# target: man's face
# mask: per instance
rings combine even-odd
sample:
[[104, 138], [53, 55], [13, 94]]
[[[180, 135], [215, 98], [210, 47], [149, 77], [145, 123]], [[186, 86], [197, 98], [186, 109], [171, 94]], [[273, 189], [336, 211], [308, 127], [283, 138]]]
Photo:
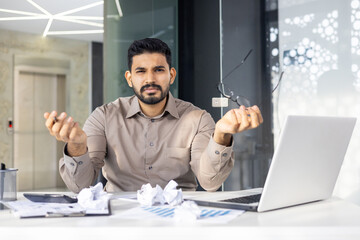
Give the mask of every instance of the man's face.
[[168, 94], [170, 86], [173, 82], [176, 76], [176, 72], [174, 68], [169, 69], [169, 66], [164, 55], [157, 53], [142, 53], [144, 54], [137, 55], [133, 57], [133, 61], [131, 71], [127, 71], [125, 74], [129, 86], [133, 88], [135, 94], [139, 99], [141, 101], [146, 104], [156, 104], [164, 100]]

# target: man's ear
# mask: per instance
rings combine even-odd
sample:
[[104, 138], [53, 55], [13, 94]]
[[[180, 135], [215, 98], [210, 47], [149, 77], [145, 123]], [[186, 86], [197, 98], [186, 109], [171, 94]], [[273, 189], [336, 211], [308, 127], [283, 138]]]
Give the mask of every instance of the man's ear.
[[125, 77], [130, 88], [131, 87], [132, 88], [133, 87], [131, 79], [131, 72], [130, 71], [126, 71], [125, 73]]
[[173, 83], [176, 77], [176, 72], [175, 68], [171, 68], [170, 71], [170, 84], [174, 84]]

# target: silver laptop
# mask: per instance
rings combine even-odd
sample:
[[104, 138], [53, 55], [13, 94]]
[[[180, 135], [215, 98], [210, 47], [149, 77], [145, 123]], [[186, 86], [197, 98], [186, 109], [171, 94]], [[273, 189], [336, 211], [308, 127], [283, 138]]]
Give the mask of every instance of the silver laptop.
[[331, 197], [356, 122], [356, 118], [338, 117], [296, 116], [288, 116], [283, 126], [277, 146], [275, 150], [264, 188], [232, 192], [215, 192], [206, 198], [196, 197], [190, 198], [199, 205], [225, 208], [249, 210], [261, 212], [296, 205], [322, 200]]

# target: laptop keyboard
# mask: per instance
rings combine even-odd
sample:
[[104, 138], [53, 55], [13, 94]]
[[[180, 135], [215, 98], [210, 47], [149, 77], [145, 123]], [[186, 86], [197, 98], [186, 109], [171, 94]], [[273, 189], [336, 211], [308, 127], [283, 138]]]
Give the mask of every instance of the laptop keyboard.
[[233, 198], [229, 199], [221, 200], [221, 202], [230, 202], [237, 203], [248, 204], [258, 202], [260, 201], [261, 194], [255, 194], [257, 195], [252, 195], [248, 196]]

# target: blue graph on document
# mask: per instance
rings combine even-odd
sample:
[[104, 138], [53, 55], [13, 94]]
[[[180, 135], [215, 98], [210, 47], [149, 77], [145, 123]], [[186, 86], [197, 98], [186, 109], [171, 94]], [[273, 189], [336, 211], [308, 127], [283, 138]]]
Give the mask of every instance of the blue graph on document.
[[[150, 207], [141, 207], [146, 211], [152, 213], [158, 216], [166, 218], [170, 218], [174, 216], [174, 212], [175, 208], [154, 207], [152, 207], [154, 206]], [[231, 211], [232, 210], [227, 210], [207, 209], [202, 209], [200, 217], [200, 219], [203, 218], [208, 218], [220, 216], [224, 216], [230, 213]]]

